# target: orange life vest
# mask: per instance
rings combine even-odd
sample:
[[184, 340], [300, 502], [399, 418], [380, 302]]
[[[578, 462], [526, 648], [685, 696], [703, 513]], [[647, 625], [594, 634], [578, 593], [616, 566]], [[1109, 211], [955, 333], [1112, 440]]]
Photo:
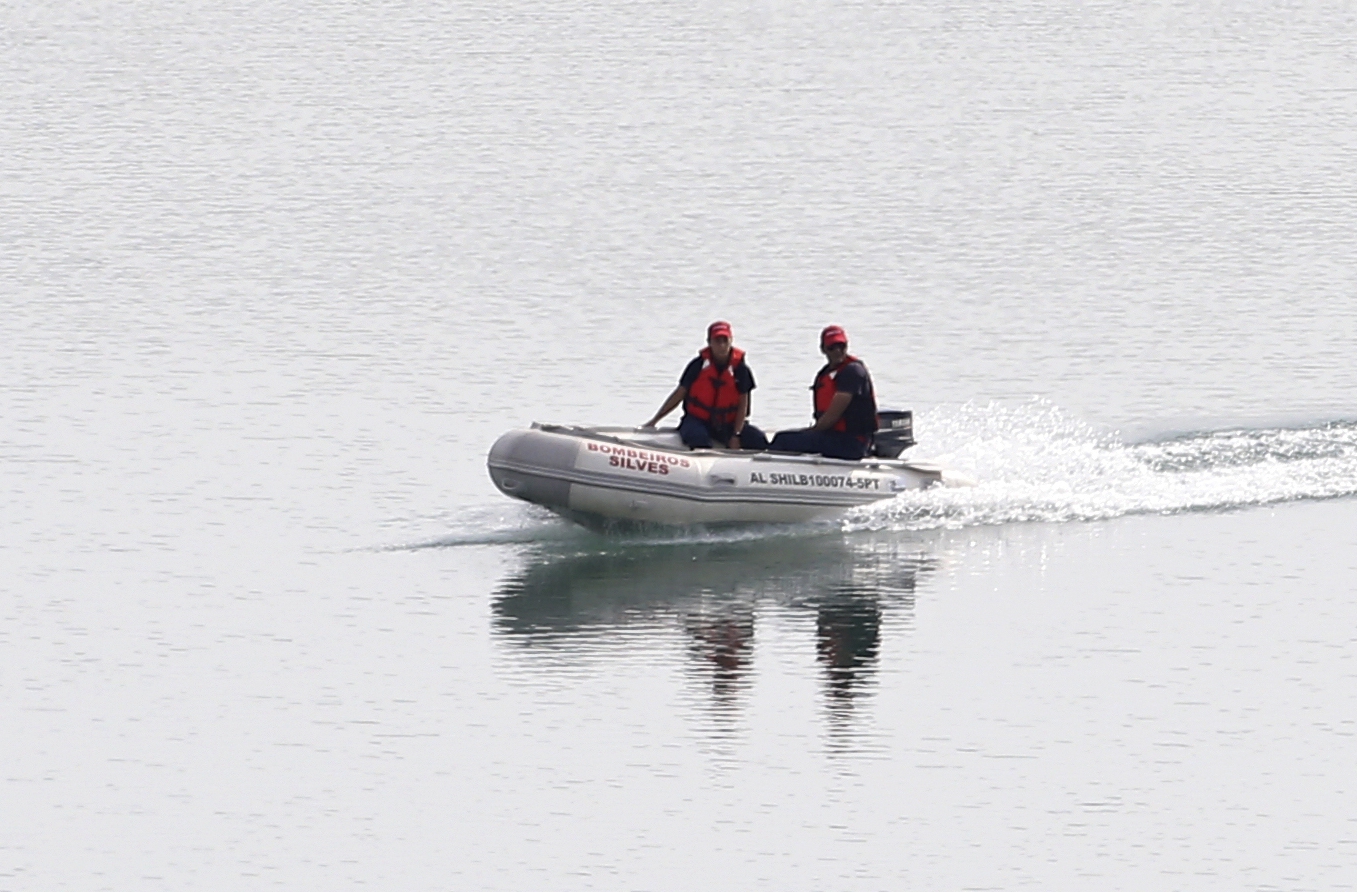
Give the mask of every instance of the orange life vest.
[[[850, 363], [861, 363], [855, 356], [847, 355], [842, 363], [835, 369], [826, 364], [818, 373], [811, 387], [813, 394], [813, 415], [817, 420], [828, 410], [833, 399], [837, 392], [835, 380], [839, 372]], [[859, 435], [873, 433], [879, 426], [876, 420], [876, 405], [869, 374], [866, 396], [869, 401], [871, 418], [869, 430], [852, 432]], [[852, 408], [851, 403], [830, 430], [840, 432], [848, 432], [848, 417]]]
[[728, 363], [722, 368], [713, 363], [710, 348], [704, 348], [699, 355], [705, 362], [697, 378], [688, 389], [684, 404], [684, 411], [702, 421], [710, 428], [716, 430], [727, 430], [733, 427], [737, 410], [741, 402], [741, 395], [736, 388], [735, 370], [742, 362], [745, 355], [744, 351], [732, 347]]

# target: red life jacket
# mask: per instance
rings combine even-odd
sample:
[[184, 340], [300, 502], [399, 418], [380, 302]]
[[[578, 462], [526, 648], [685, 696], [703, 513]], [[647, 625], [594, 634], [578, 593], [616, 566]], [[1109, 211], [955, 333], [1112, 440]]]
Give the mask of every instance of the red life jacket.
[[742, 363], [745, 352], [733, 346], [726, 367], [719, 367], [713, 362], [710, 348], [704, 348], [699, 355], [705, 362], [697, 378], [688, 389], [684, 404], [684, 411], [702, 421], [712, 430], [727, 430], [733, 428], [736, 412], [741, 402], [741, 395], [736, 388], [735, 369]]
[[[813, 394], [813, 415], [817, 420], [828, 410], [833, 399], [837, 392], [835, 380], [839, 372], [850, 363], [861, 363], [855, 356], [847, 355], [842, 363], [837, 368], [832, 368], [827, 364], [818, 373], [811, 387]], [[876, 408], [874, 392], [868, 375], [868, 389], [865, 395], [869, 399], [872, 418], [870, 430], [855, 433], [862, 435], [868, 435], [880, 427], [875, 418]], [[830, 430], [847, 433], [849, 411], [852, 407], [851, 403]]]

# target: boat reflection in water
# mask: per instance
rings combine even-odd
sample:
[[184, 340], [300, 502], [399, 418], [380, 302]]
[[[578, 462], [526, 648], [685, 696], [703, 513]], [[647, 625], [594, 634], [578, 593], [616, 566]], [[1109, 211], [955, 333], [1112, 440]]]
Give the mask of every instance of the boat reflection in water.
[[527, 647], [578, 656], [617, 649], [653, 650], [657, 643], [680, 638], [688, 672], [702, 679], [715, 718], [730, 723], [738, 716], [741, 698], [752, 682], [756, 625], [787, 630], [788, 641], [801, 634], [796, 628], [814, 617], [814, 647], [807, 640], [806, 659], [814, 652], [832, 730], [846, 730], [857, 699], [869, 689], [876, 670], [883, 621], [891, 612], [907, 620], [912, 612], [915, 581], [934, 564], [921, 540], [882, 534], [850, 534], [837, 532], [741, 539], [656, 542], [599, 539], [534, 546], [523, 568], [503, 583], [494, 599], [495, 629], [502, 637]]

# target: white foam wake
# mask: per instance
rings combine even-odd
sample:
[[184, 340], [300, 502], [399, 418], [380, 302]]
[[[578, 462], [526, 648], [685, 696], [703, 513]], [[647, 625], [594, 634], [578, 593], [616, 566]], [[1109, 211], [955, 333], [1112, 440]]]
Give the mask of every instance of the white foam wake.
[[1101, 433], [1044, 402], [1017, 407], [965, 405], [922, 414], [916, 427], [932, 458], [977, 479], [977, 487], [964, 489], [938, 489], [905, 493], [891, 501], [854, 512], [847, 521], [849, 529], [923, 529], [1032, 521], [1054, 522], [1111, 518], [1124, 515], [1224, 509], [1304, 499], [1323, 499], [1357, 494], [1357, 422], [1332, 422], [1299, 429], [1227, 430], [1192, 434], [1154, 442], [1124, 444], [1115, 434]]

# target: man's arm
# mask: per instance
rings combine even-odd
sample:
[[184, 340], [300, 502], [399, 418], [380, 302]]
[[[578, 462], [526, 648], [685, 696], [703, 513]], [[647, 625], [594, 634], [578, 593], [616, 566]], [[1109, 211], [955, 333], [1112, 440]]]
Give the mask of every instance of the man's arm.
[[837, 423], [853, 399], [853, 394], [846, 392], [838, 392], [833, 397], [828, 408], [815, 423], [811, 430], [817, 432], [828, 431]]
[[740, 435], [746, 420], [750, 401], [748, 392], [740, 394], [740, 399], [733, 422], [733, 433], [727, 445], [732, 449], [740, 449]]
[[661, 407], [652, 418], [643, 425], [643, 427], [653, 427], [676, 407], [685, 399], [688, 389], [680, 384], [669, 396]]

